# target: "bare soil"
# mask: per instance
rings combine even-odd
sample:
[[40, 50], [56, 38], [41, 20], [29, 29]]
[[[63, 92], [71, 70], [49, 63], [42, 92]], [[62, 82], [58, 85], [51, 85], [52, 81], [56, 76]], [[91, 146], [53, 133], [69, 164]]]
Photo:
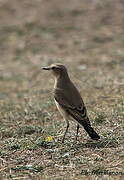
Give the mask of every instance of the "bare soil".
[[[106, 0], [102, 1], [98, 0], [36, 0], [0, 0], [0, 110], [0, 179], [42, 179], [59, 180], [70, 179], [117, 180], [124, 179], [124, 82], [124, 4], [123, 0]], [[80, 91], [86, 105], [92, 124], [96, 131], [100, 134], [101, 138], [99, 141], [95, 142], [90, 139], [83, 129], [80, 128], [80, 134], [77, 142], [75, 142], [76, 124], [72, 122], [64, 144], [60, 143], [66, 125], [56, 108], [52, 97], [53, 77], [47, 72], [41, 71], [41, 67], [56, 62], [62, 63], [67, 66], [70, 76]]]

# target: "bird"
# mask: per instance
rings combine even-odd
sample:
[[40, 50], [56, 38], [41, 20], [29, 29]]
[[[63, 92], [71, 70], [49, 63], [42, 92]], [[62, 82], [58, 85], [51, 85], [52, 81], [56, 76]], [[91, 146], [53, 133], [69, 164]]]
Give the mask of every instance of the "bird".
[[99, 140], [100, 138], [100, 137], [91, 125], [87, 112], [86, 107], [80, 94], [78, 90], [71, 80], [69, 76], [68, 71], [65, 65], [59, 63], [55, 63], [46, 67], [42, 67], [42, 70], [47, 70], [51, 71], [54, 76], [55, 81], [54, 83], [53, 94], [55, 103], [60, 113], [65, 121], [66, 121], [67, 125], [62, 139], [62, 143], [64, 143], [65, 137], [67, 133], [69, 126], [69, 120], [72, 119], [76, 122], [77, 126], [76, 135], [76, 141], [77, 139], [80, 126], [81, 127], [83, 127], [90, 137], [94, 140]]

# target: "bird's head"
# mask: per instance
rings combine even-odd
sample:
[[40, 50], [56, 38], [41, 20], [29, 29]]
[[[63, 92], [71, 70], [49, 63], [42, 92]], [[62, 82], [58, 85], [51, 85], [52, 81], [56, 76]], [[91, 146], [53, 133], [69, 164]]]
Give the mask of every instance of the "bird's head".
[[51, 65], [46, 67], [42, 67], [43, 70], [48, 70], [52, 72], [55, 77], [61, 77], [59, 76], [67, 74], [67, 70], [65, 66], [62, 64], [57, 63], [55, 64], [51, 64]]

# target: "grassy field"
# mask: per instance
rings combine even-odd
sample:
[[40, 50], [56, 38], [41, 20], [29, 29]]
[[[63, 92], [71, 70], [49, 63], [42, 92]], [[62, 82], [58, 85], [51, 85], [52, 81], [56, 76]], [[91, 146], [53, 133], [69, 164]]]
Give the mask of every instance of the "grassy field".
[[[54, 0], [50, 1], [46, 0], [11, 0], [1, 0], [0, 3], [0, 110], [0, 180], [13, 179], [38, 180], [42, 179], [57, 180], [64, 180], [68, 179], [83, 180], [87, 179], [100, 180], [116, 180], [124, 179], [124, 80], [124, 4], [122, 0], [106, 0], [102, 1], [96, 0]], [[65, 64], [69, 70], [69, 74], [80, 91], [88, 110], [88, 113], [93, 126], [102, 138], [97, 142], [92, 141], [88, 136], [84, 130], [80, 128], [80, 133], [77, 143], [75, 142], [76, 124], [72, 122], [64, 144], [61, 143], [61, 139], [66, 126], [55, 106], [52, 95], [53, 79], [49, 72], [43, 72], [40, 67], [59, 62]]]

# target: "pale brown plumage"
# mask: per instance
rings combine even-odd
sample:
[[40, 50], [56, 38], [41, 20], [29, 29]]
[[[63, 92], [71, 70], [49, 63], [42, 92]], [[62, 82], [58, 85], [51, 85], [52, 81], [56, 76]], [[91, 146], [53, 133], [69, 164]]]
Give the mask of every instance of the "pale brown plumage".
[[69, 126], [69, 122], [68, 119], [70, 115], [78, 124], [77, 127], [77, 134], [78, 136], [79, 125], [83, 126], [84, 128], [92, 139], [97, 140], [100, 138], [99, 136], [94, 130], [91, 126], [89, 119], [87, 115], [86, 108], [83, 101], [81, 96], [79, 92], [70, 79], [68, 75], [67, 70], [65, 66], [61, 64], [53, 64], [50, 66], [42, 68], [45, 70], [52, 70], [53, 73], [55, 77], [54, 92], [54, 97], [57, 107], [65, 120], [67, 121], [67, 125], [65, 133], [62, 141], [64, 142], [65, 136], [67, 132]]

